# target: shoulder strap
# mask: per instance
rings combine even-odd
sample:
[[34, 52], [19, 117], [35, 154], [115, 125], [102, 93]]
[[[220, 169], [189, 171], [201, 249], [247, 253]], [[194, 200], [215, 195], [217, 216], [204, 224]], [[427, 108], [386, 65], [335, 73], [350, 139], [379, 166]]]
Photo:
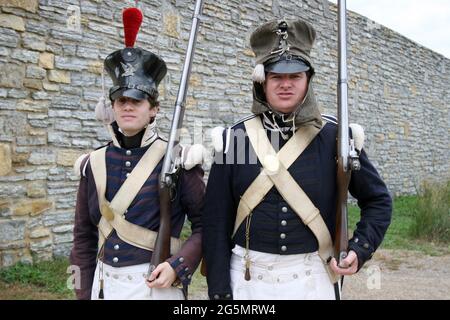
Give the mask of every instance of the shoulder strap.
[[[271, 181], [271, 184], [275, 186], [282, 196], [301, 219], [305, 225], [309, 227], [316, 237], [319, 244], [319, 255], [324, 263], [332, 282], [336, 283], [339, 278], [329, 267], [326, 262], [333, 253], [333, 247], [330, 233], [319, 211], [298, 184], [292, 177], [287, 169], [311, 142], [320, 130], [312, 126], [306, 126], [299, 128], [293, 136], [280, 151], [277, 155], [265, 132], [260, 119], [254, 118], [245, 123], [246, 128], [251, 144], [263, 167], [263, 171], [260, 175]], [[270, 184], [266, 181], [265, 185]]]
[[[149, 148], [120, 188], [111, 203], [106, 200], [105, 195], [107, 178], [106, 167], [106, 147], [95, 151], [91, 155], [91, 166], [97, 190], [99, 206], [102, 216], [99, 227], [102, 237], [99, 247], [114, 228], [122, 240], [135, 246], [146, 249], [152, 250], [157, 233], [129, 222], [124, 217], [125, 212], [144, 184], [164, 155], [167, 143], [161, 140], [156, 140]], [[179, 239], [171, 238], [171, 252], [176, 252], [181, 246]]]
[[[131, 173], [122, 185], [109, 205], [109, 206], [117, 215], [123, 215], [135, 197], [164, 155], [165, 151], [166, 143], [160, 140], [157, 140], [150, 146]], [[107, 177], [106, 166], [106, 147], [92, 152], [90, 158], [92, 170], [96, 185], [100, 207], [104, 207]], [[112, 220], [112, 216], [106, 215], [107, 220]]]
[[[267, 179], [267, 174], [271, 174], [272, 171], [277, 171], [280, 162], [283, 162], [285, 167], [289, 168], [292, 164], [302, 153], [311, 142], [320, 130], [313, 126], [303, 126], [299, 128], [293, 136], [277, 154], [270, 144], [264, 129], [259, 118], [253, 118], [245, 123], [247, 133], [254, 150], [260, 152], [257, 155], [261, 162], [266, 168], [266, 173], [262, 172], [253, 182], [242, 196], [238, 207], [238, 211], [233, 236], [239, 226], [246, 217], [261, 201], [265, 195], [273, 186], [272, 180]], [[265, 151], [259, 151], [261, 148], [265, 148]], [[267, 142], [271, 146], [268, 148]]]

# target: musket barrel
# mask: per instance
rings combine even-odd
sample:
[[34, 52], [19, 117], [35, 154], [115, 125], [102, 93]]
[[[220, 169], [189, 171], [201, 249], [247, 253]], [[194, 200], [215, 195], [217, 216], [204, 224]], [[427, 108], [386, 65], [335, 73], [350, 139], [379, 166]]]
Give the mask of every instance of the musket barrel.
[[346, 19], [346, 0], [338, 0], [338, 54], [339, 58], [338, 71], [338, 123], [339, 127], [338, 134], [338, 156], [341, 160], [345, 172], [348, 170], [349, 145], [348, 122], [348, 94], [347, 71], [347, 43], [346, 32], [347, 28]]
[[186, 99], [188, 84], [190, 76], [192, 64], [192, 58], [194, 54], [200, 19], [201, 12], [203, 3], [203, 0], [196, 1], [196, 3], [193, 16], [193, 20], [187, 49], [186, 53], [185, 62], [183, 69], [179, 91], [177, 97], [177, 104], [181, 105]]
[[338, 117], [337, 164], [337, 196], [336, 229], [334, 242], [335, 256], [339, 264], [347, 256], [348, 242], [348, 232], [347, 203], [348, 187], [350, 179], [350, 174], [349, 159], [350, 151], [348, 117], [348, 94], [347, 73], [346, 22], [346, 0], [338, 0], [338, 55], [339, 59], [338, 66]]
[[187, 49], [178, 92], [173, 117], [167, 148], [166, 156], [164, 159], [160, 179], [160, 185], [168, 184], [170, 178], [166, 176], [170, 171], [174, 159], [173, 152], [174, 146], [179, 142], [179, 131], [182, 126], [182, 120], [184, 116], [186, 98], [191, 69], [197, 36], [202, 8], [203, 4], [203, 0], [197, 0], [195, 6], [189, 40]]

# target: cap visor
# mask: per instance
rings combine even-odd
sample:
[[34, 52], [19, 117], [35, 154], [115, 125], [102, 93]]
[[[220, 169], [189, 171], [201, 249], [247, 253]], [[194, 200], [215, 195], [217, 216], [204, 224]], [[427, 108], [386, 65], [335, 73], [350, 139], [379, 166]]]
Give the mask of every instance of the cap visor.
[[137, 100], [144, 100], [148, 98], [148, 95], [144, 92], [140, 90], [136, 89], [123, 88], [118, 90], [111, 95], [111, 100], [115, 100], [121, 97], [126, 97], [131, 98]]
[[307, 71], [311, 68], [303, 62], [299, 60], [295, 59], [291, 59], [293, 60], [283, 60], [270, 64], [265, 67], [265, 71], [267, 72], [276, 73], [282, 73], [286, 74], [297, 73]]

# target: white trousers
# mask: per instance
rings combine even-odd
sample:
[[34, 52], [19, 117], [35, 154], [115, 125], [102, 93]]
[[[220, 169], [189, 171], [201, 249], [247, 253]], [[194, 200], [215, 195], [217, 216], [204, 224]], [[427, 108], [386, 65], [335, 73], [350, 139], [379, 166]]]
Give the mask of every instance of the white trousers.
[[165, 288], [154, 288], [150, 289], [146, 284], [145, 281], [149, 266], [149, 263], [119, 268], [115, 267], [99, 262], [96, 267], [92, 289], [91, 298], [93, 300], [99, 300], [99, 286], [100, 264], [103, 264], [103, 275], [104, 283], [103, 287], [104, 297], [105, 300], [184, 300], [184, 295], [181, 289], [173, 287]]
[[232, 251], [231, 264], [231, 286], [234, 300], [329, 300], [335, 300], [336, 298], [333, 285], [329, 277], [324, 265], [317, 252], [304, 254], [285, 255], [271, 254], [249, 250], [249, 254], [251, 262], [250, 267], [250, 272], [251, 278], [249, 282], [244, 279], [245, 271], [245, 258], [244, 260], [245, 249], [236, 245]]

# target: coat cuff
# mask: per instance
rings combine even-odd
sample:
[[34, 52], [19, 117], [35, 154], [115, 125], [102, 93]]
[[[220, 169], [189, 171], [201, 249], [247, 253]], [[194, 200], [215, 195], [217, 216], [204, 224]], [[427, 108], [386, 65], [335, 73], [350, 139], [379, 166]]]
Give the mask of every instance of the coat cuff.
[[181, 257], [176, 257], [170, 258], [167, 260], [171, 266], [175, 271], [177, 275], [177, 279], [174, 283], [175, 287], [181, 283], [184, 287], [186, 287], [190, 284], [192, 277], [192, 273], [191, 271], [185, 262], [185, 261], [184, 257], [180, 256]]
[[373, 247], [370, 245], [368, 241], [359, 237], [354, 237], [349, 241], [348, 250], [352, 250], [356, 253], [358, 260], [358, 270], [356, 271], [359, 271], [365, 263], [366, 262], [371, 259], [375, 251]]

